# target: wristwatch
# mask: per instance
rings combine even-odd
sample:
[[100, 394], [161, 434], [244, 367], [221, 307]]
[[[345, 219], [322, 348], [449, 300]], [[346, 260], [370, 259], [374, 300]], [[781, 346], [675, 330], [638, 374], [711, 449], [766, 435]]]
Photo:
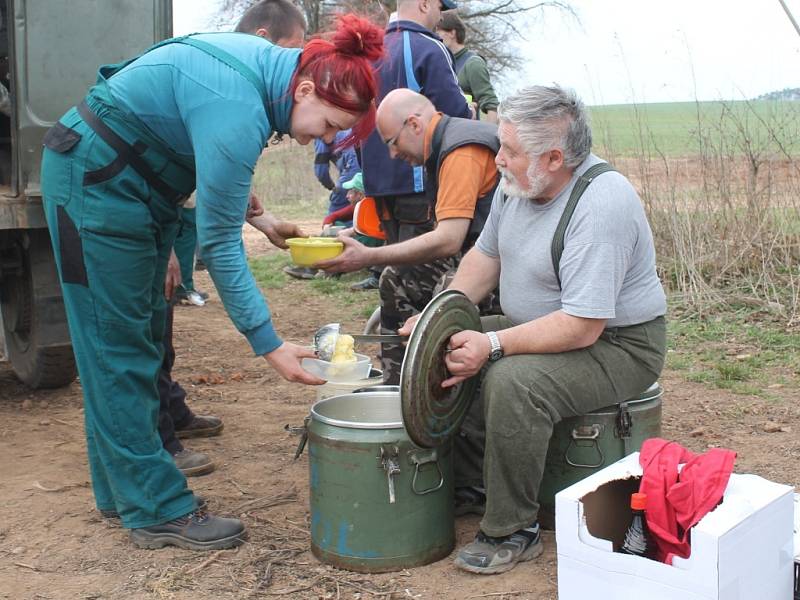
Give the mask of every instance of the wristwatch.
[[501, 345], [498, 337], [496, 332], [492, 331], [488, 332], [485, 332], [490, 341], [491, 347], [488, 359], [490, 362], [494, 362], [498, 360], [504, 356], [504, 351]]

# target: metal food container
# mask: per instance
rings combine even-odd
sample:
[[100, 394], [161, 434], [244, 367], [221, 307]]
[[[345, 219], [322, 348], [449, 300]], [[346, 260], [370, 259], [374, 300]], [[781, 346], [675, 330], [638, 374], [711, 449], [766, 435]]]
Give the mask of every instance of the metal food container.
[[413, 444], [403, 426], [399, 387], [380, 386], [318, 401], [312, 408], [308, 431], [312, 552], [323, 562], [349, 570], [372, 573], [397, 570], [427, 564], [447, 556], [454, 548], [453, 480], [452, 443], [428, 450]]
[[313, 406], [306, 425], [309, 458], [312, 553], [323, 562], [349, 570], [370, 573], [392, 571], [423, 565], [444, 558], [452, 551], [455, 542], [454, 511], [453, 438], [458, 431], [477, 388], [476, 377], [444, 389], [440, 384], [448, 376], [444, 361], [448, 339], [455, 333], [465, 329], [480, 330], [480, 318], [474, 305], [460, 292], [446, 291], [436, 296], [423, 310], [407, 343], [399, 386], [372, 386], [317, 401]]
[[655, 382], [651, 387], [635, 398], [594, 411], [585, 415], [564, 419], [555, 426], [550, 442], [542, 483], [540, 487], [539, 500], [544, 522], [548, 524], [548, 515], [553, 513], [556, 493], [628, 455], [639, 450], [644, 440], [661, 435], [662, 401], [663, 389]]

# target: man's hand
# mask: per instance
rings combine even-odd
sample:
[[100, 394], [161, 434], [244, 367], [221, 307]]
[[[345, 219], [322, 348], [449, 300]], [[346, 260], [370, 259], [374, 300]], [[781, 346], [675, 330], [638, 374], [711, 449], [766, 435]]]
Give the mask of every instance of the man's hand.
[[265, 234], [271, 243], [277, 247], [283, 249], [287, 249], [286, 239], [297, 237], [308, 237], [308, 234], [295, 224], [280, 220], [275, 217], [268, 212], [264, 212], [264, 214], [247, 219], [249, 224]]
[[477, 374], [488, 360], [491, 349], [491, 344], [486, 334], [476, 331], [466, 330], [453, 335], [450, 339], [448, 345], [448, 352], [445, 357], [445, 364], [452, 377], [442, 382], [442, 387], [451, 387]]
[[250, 220], [249, 219], [263, 215], [264, 211], [263, 205], [258, 197], [251, 191], [249, 198], [249, 202], [246, 214], [246, 219]]
[[414, 326], [420, 317], [419, 313], [408, 318], [398, 330], [397, 333], [403, 336], [410, 336]]
[[179, 262], [175, 253], [172, 249], [168, 263], [164, 285], [164, 293], [167, 301], [171, 301], [177, 288], [181, 285], [182, 281]]
[[351, 237], [343, 235], [341, 231], [336, 241], [341, 241], [344, 245], [344, 251], [337, 257], [326, 261], [322, 261], [313, 265], [316, 268], [322, 269], [329, 273], [345, 273], [357, 271], [374, 263], [370, 259], [370, 251], [372, 250]]
[[280, 347], [264, 356], [266, 360], [286, 381], [303, 383], [310, 385], [322, 385], [326, 381], [306, 372], [300, 365], [301, 358], [316, 358], [315, 352], [311, 349], [287, 342], [284, 342]]

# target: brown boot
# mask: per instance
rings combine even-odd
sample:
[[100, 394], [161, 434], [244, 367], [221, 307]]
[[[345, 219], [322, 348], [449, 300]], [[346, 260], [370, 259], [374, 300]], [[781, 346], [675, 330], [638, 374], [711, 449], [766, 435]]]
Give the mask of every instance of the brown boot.
[[209, 415], [194, 415], [191, 421], [182, 427], [175, 430], [177, 437], [183, 439], [197, 437], [210, 437], [220, 435], [223, 429], [224, 425], [221, 419], [215, 416]]
[[206, 454], [193, 451], [187, 448], [185, 448], [180, 451], [172, 455], [174, 461], [179, 470], [187, 477], [204, 475], [210, 473], [215, 470], [215, 464]]

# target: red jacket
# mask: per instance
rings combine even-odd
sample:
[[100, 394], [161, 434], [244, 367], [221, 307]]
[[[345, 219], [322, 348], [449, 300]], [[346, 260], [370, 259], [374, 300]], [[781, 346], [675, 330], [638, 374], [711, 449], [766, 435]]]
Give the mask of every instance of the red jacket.
[[[656, 551], [656, 559], [671, 565], [673, 555], [687, 558], [690, 554], [689, 529], [720, 503], [731, 473], [736, 455], [733, 451], [714, 448], [701, 455], [696, 455], [676, 443], [658, 438], [652, 438], [645, 441], [640, 452], [639, 462], [644, 470], [639, 492], [647, 494], [646, 520]], [[679, 463], [684, 465], [679, 473], [678, 468]]]

